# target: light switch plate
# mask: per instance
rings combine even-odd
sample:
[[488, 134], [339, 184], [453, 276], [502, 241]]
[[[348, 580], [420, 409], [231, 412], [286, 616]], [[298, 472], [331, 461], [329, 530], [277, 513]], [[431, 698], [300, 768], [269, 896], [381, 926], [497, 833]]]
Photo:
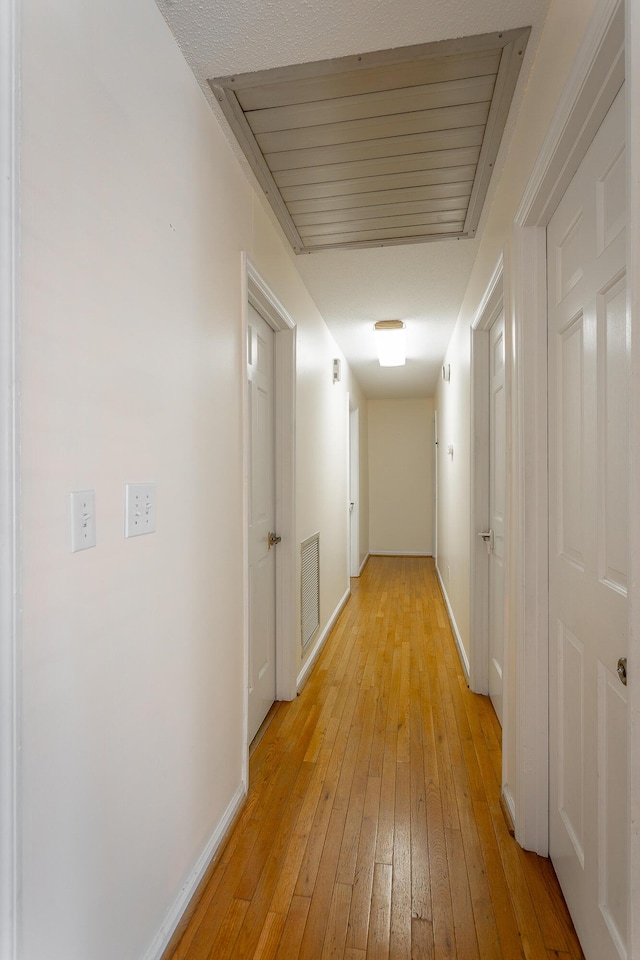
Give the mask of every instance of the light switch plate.
[[125, 538], [133, 537], [156, 532], [156, 483], [138, 483], [136, 484], [127, 484], [125, 490]]
[[71, 531], [71, 552], [76, 552], [96, 546], [95, 496], [94, 490], [72, 491], [70, 497]]

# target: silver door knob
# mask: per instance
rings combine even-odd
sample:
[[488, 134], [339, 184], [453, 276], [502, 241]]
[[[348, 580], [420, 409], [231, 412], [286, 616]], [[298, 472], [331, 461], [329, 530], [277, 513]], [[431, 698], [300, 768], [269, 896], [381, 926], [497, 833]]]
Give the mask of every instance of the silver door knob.
[[270, 550], [272, 546], [273, 546], [281, 542], [281, 537], [272, 532], [268, 532], [268, 549]]
[[487, 553], [490, 553], [492, 551], [494, 542], [494, 533], [493, 529], [489, 529], [491, 530], [479, 532], [478, 535], [485, 543], [487, 548]]
[[627, 657], [620, 657], [617, 663], [617, 673], [620, 680], [623, 685], [627, 685]]

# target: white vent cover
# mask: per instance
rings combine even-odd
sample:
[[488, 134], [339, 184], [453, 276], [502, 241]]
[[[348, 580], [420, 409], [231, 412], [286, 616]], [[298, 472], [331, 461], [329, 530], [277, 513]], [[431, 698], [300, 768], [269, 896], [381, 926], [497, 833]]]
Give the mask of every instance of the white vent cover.
[[319, 532], [301, 543], [301, 617], [302, 645], [303, 651], [314, 637], [319, 627]]
[[352, 248], [475, 236], [530, 31], [525, 27], [492, 33], [209, 79], [209, 84], [296, 254], [326, 249]]

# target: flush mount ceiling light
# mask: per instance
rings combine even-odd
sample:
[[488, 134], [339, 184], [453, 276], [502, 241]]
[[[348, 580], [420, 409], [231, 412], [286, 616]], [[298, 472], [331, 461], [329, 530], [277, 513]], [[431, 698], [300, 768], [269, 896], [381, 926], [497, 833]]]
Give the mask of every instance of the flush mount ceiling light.
[[404, 322], [400, 320], [376, 321], [374, 328], [375, 339], [380, 366], [400, 366], [406, 364], [406, 330]]

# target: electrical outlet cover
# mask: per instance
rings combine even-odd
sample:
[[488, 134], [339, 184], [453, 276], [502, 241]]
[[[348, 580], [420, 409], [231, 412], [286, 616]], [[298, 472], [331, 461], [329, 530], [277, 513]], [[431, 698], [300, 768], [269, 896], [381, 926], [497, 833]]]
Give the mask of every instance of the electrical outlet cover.
[[126, 484], [125, 511], [125, 538], [133, 537], [156, 532], [156, 483], [151, 483]]
[[95, 492], [91, 489], [81, 491], [75, 491], [70, 494], [71, 531], [71, 552], [76, 552], [96, 546], [95, 496]]

